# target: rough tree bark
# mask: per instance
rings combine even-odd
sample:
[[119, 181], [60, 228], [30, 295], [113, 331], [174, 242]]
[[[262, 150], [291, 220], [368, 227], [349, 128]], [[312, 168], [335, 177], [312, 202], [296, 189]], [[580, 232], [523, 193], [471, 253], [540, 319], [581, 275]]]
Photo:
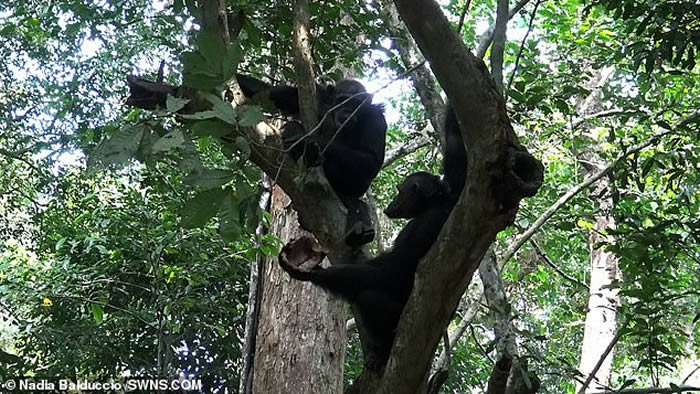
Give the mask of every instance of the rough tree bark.
[[[258, 256], [255, 261], [251, 262], [249, 278], [249, 288], [248, 301], [246, 313], [246, 320], [242, 354], [243, 365], [241, 369], [241, 374], [239, 388], [239, 394], [252, 394], [252, 390], [256, 336], [258, 325], [261, 298], [263, 287], [261, 275], [265, 260], [265, 256]], [[259, 208], [264, 212], [271, 212], [269, 207], [271, 198], [270, 181], [269, 177], [263, 175], [262, 182], [264, 189], [259, 201]], [[269, 231], [261, 221], [256, 228], [256, 236], [261, 237]]]
[[[341, 393], [343, 386], [343, 373], [346, 337], [345, 323], [346, 319], [344, 302], [313, 284], [291, 280], [274, 260], [262, 270], [264, 281], [258, 330], [256, 337], [256, 364], [254, 370], [254, 392], [275, 393], [303, 392], [308, 393]], [[293, 5], [294, 22], [293, 35], [294, 62], [299, 92], [299, 103], [301, 119], [306, 130], [313, 130], [318, 118], [314, 75], [312, 65], [309, 4], [307, 0], [294, 0]], [[271, 211], [273, 218], [272, 230], [285, 244], [303, 235], [289, 197], [278, 186], [272, 192]]]
[[535, 193], [542, 181], [542, 167], [518, 142], [505, 112], [505, 105], [483, 63], [468, 52], [450, 26], [437, 3], [431, 0], [395, 0], [397, 9], [450, 99], [463, 132], [470, 165], [465, 188], [460, 199], [444, 227], [439, 239], [419, 266], [414, 290], [403, 313], [391, 356], [382, 376], [368, 380], [366, 392], [414, 393], [425, 387], [425, 378], [436, 346], [478, 264], [497, 233], [512, 222], [520, 199]]
[[[262, 270], [263, 288], [256, 343], [253, 393], [341, 393], [343, 386], [343, 373], [346, 337], [345, 322], [345, 305], [339, 298], [329, 296], [323, 289], [310, 283], [292, 280], [279, 266], [276, 259], [268, 259]], [[274, 187], [272, 192], [271, 209], [273, 220], [270, 231], [275, 234], [285, 243], [302, 235], [298, 225], [297, 216], [291, 207], [291, 199], [278, 187]]]
[[[600, 345], [610, 343], [617, 331], [617, 311], [620, 305], [619, 284], [622, 278], [618, 265], [618, 257], [605, 249], [604, 244], [614, 240], [606, 233], [608, 229], [615, 229], [615, 223], [611, 213], [612, 201], [610, 194], [605, 192], [610, 190], [610, 181], [606, 176], [590, 189], [591, 195], [598, 196], [594, 227], [589, 232], [590, 292], [586, 317], [579, 370], [583, 375], [584, 381], [593, 371], [606, 348]], [[602, 108], [602, 86], [607, 78], [606, 73], [597, 70], [587, 85], [591, 92], [587, 98], [579, 103], [578, 112], [581, 117], [600, 112]], [[595, 375], [593, 381], [583, 392], [588, 393], [598, 392], [607, 387], [611, 378], [614, 350], [607, 355]], [[591, 148], [577, 153], [586, 177], [598, 171], [606, 164], [597, 153], [595, 137], [590, 138], [594, 144]], [[582, 126], [582, 135], [588, 136], [589, 127]], [[577, 382], [576, 392], [582, 392], [581, 382]]]

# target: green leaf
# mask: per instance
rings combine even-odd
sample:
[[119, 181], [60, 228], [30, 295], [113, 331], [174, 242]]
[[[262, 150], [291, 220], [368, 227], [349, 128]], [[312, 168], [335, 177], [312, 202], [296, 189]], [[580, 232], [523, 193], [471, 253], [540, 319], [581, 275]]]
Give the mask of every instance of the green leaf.
[[587, 229], [589, 230], [594, 228], [594, 224], [589, 222], [582, 219], [580, 219], [577, 221], [577, 225], [582, 228]]
[[232, 170], [216, 169], [206, 169], [202, 172], [199, 172], [188, 175], [183, 180], [186, 184], [203, 187], [203, 188], [210, 189], [221, 186], [233, 180], [235, 174]]
[[231, 125], [236, 125], [236, 119], [237, 115], [236, 111], [230, 103], [224, 101], [216, 95], [212, 94], [205, 94], [203, 97], [213, 105], [213, 110], [216, 115], [216, 117]]
[[241, 114], [238, 122], [239, 126], [246, 127], [251, 127], [256, 125], [264, 120], [264, 115], [261, 107], [257, 106], [249, 106]]
[[91, 309], [93, 316], [94, 321], [98, 323], [102, 322], [103, 320], [104, 311], [102, 307], [98, 304], [94, 303], [91, 304]]
[[144, 124], [137, 124], [121, 129], [99, 145], [92, 154], [88, 163], [88, 167], [94, 167], [96, 163], [101, 163], [105, 165], [114, 164], [124, 164], [130, 160], [138, 150], [146, 127]]
[[185, 142], [184, 137], [181, 130], [176, 129], [158, 139], [153, 145], [152, 152], [163, 152], [171, 150], [175, 148], [183, 146]]
[[658, 125], [668, 130], [673, 130], [673, 126], [669, 124], [669, 123], [664, 120], [661, 119], [657, 121]]
[[195, 197], [187, 202], [182, 209], [181, 214], [183, 227], [189, 229], [201, 227], [207, 223], [218, 211], [224, 198], [230, 193], [226, 190], [218, 189], [213, 189], [198, 193]]
[[173, 13], [175, 14], [179, 14], [183, 11], [184, 7], [184, 0], [174, 0], [173, 5]]
[[525, 102], [526, 100], [524, 96], [519, 92], [515, 90], [512, 89], [508, 91], [508, 95], [512, 98], [516, 100], [518, 102]]
[[651, 157], [644, 162], [642, 166], [642, 171], [641, 176], [642, 178], [646, 177], [646, 176], [654, 166], [656, 162], [655, 158]]
[[564, 100], [560, 99], [554, 99], [554, 103], [556, 108], [561, 112], [564, 114], [568, 114], [569, 112], [569, 107], [568, 103]]
[[219, 234], [225, 239], [229, 241], [235, 240], [241, 233], [240, 216], [240, 211], [238, 208], [238, 201], [234, 199], [233, 193], [229, 193], [223, 202], [219, 214]]
[[211, 68], [204, 57], [200, 53], [192, 52], [184, 52], [181, 56], [181, 60], [183, 64], [185, 73], [194, 74], [198, 74], [207, 75], [215, 78], [217, 74], [217, 70]]
[[199, 112], [192, 114], [184, 114], [180, 115], [182, 118], [187, 119], [200, 120], [216, 118], [217, 114], [216, 112], [209, 110], [205, 111]]
[[249, 165], [242, 167], [242, 170], [247, 179], [252, 181], [259, 180], [261, 177], [260, 169], [256, 166]]
[[[198, 122], [197, 122], [192, 125], [192, 130], [195, 135], [201, 137], [207, 136], [218, 137], [222, 137], [231, 134], [232, 130], [232, 126], [219, 120], [203, 120]], [[213, 115], [215, 114], [210, 111]]]
[[195, 74], [187, 72], [184, 75], [183, 81], [186, 86], [205, 91], [214, 89], [218, 86], [223, 82], [221, 78], [203, 74]]
[[190, 101], [189, 99], [179, 98], [177, 98], [169, 94], [168, 95], [166, 101], [166, 107], [169, 112], [174, 113], [178, 112], [180, 109], [184, 108], [186, 104]]
[[68, 238], [61, 238], [56, 244], [54, 248], [56, 250], [54, 251], [59, 251], [61, 248], [65, 243], [67, 239]]
[[222, 68], [223, 78], [225, 81], [233, 77], [235, 73], [239, 63], [242, 58], [242, 50], [240, 46], [236, 41], [228, 46], [227, 50], [222, 63]]
[[219, 35], [209, 30], [203, 30], [198, 35], [196, 39], [199, 51], [209, 65], [211, 70], [216, 70], [217, 75], [222, 68], [221, 66], [222, 62], [222, 54], [227, 52], [223, 41]]
[[251, 151], [250, 146], [247, 140], [243, 137], [242, 136], [238, 136], [235, 140], [235, 145], [237, 149], [240, 153], [242, 158], [247, 159], [250, 155]]

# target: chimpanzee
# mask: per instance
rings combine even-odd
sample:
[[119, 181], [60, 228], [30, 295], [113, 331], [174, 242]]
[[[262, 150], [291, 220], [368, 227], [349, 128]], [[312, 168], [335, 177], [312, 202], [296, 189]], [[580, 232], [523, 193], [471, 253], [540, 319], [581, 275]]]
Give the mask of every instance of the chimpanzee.
[[448, 105], [445, 117], [445, 134], [446, 146], [443, 164], [444, 177], [456, 199], [458, 198], [465, 184], [467, 169], [467, 153], [465, 149], [462, 136], [456, 117], [455, 113], [451, 105]]
[[[303, 141], [297, 141], [308, 133], [298, 121], [290, 121], [282, 127], [282, 141], [295, 160], [303, 156], [307, 166], [321, 165], [325, 176], [335, 192], [349, 210], [346, 241], [350, 246], [360, 246], [369, 242], [374, 238], [368, 206], [360, 200], [378, 173], [384, 160], [386, 128], [387, 128], [382, 106], [371, 104], [372, 97], [360, 82], [352, 80], [342, 80], [333, 85], [325, 86], [317, 85], [316, 91], [319, 120], [323, 120], [318, 131], [312, 134]], [[245, 96], [251, 98], [257, 95], [267, 96], [275, 108], [286, 114], [294, 116], [299, 115], [298, 88], [285, 85], [272, 86], [253, 77], [237, 74], [237, 79]]]
[[356, 306], [376, 348], [372, 351], [378, 358], [379, 365], [383, 365], [390, 352], [400, 315], [413, 287], [415, 273], [418, 262], [428, 251], [438, 236], [452, 208], [448, 188], [439, 177], [425, 172], [410, 174], [399, 187], [399, 192], [385, 212], [392, 217], [414, 217], [400, 232], [391, 250], [363, 263], [334, 265], [325, 269], [317, 266], [309, 271], [302, 271], [290, 264], [287, 258], [287, 245], [280, 253], [279, 260], [281, 267], [297, 280], [310, 281], [339, 295]]
[[412, 219], [400, 232], [391, 250], [363, 263], [336, 265], [325, 269], [317, 266], [309, 271], [301, 271], [287, 262], [288, 245], [283, 249], [279, 257], [280, 266], [294, 278], [303, 281], [310, 281], [335, 293], [354, 304], [375, 345], [373, 351], [378, 358], [378, 363], [370, 363], [370, 367], [384, 364], [390, 352], [400, 315], [413, 287], [415, 272], [418, 264], [436, 240], [442, 228], [464, 187], [467, 169], [467, 159], [461, 133], [453, 109], [448, 107], [445, 123], [446, 139], [446, 152], [444, 160], [445, 180], [426, 172], [418, 172], [408, 176], [398, 188], [399, 193], [384, 211], [391, 218], [403, 218]]

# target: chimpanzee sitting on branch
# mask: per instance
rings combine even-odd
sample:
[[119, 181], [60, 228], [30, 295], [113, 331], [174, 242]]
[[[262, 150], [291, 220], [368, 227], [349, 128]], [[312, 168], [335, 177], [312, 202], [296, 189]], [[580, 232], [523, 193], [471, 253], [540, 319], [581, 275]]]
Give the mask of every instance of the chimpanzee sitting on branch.
[[[316, 85], [317, 111], [320, 123], [316, 132], [308, 133], [298, 121], [292, 120], [282, 127], [282, 143], [296, 161], [303, 156], [306, 166], [321, 165], [325, 176], [335, 192], [349, 210], [345, 242], [351, 246], [360, 246], [372, 241], [374, 234], [367, 205], [360, 200], [381, 168], [384, 159], [386, 131], [387, 127], [382, 106], [371, 103], [372, 97], [360, 82], [352, 80], [342, 80], [333, 85], [324, 86]], [[245, 97], [252, 98], [259, 95], [263, 98], [267, 96], [275, 108], [288, 115], [299, 116], [298, 88], [290, 86], [273, 86], [250, 76], [237, 74], [237, 79]]]

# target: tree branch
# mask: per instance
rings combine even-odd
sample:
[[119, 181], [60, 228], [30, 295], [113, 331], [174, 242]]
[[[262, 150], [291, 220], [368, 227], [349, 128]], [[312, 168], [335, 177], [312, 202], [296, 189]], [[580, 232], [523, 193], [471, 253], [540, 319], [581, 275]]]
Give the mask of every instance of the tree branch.
[[464, 334], [478, 312], [481, 301], [483, 298], [484, 290], [481, 281], [470, 283], [470, 289], [476, 287], [472, 294], [469, 289], [467, 292], [471, 294], [470, 299], [459, 323], [450, 333], [449, 342], [451, 346], [450, 349], [443, 349], [435, 363], [437, 365], [442, 365], [448, 356], [446, 352], [452, 350]]
[[572, 123], [571, 128], [576, 129], [586, 122], [592, 119], [600, 118], [622, 114], [633, 114], [644, 113], [643, 111], [637, 110], [632, 111], [623, 109], [609, 109], [611, 110], [606, 110], [591, 114], [575, 120]]
[[508, 10], [508, 0], [497, 0], [497, 16], [494, 29], [494, 34], [493, 45], [490, 57], [491, 74], [496, 84], [498, 91], [503, 95], [503, 63], [506, 38], [507, 24], [509, 19]]
[[534, 239], [531, 239], [530, 242], [533, 246], [538, 254], [545, 262], [548, 265], [557, 272], [560, 276], [566, 280], [584, 288], [589, 289], [588, 285], [567, 274], [556, 265], [551, 260], [544, 251], [537, 243]]
[[640, 151], [659, 142], [660, 139], [674, 132], [680, 127], [700, 116], [700, 111], [696, 111], [678, 122], [673, 129], [664, 131], [653, 136], [644, 141], [633, 146], [621, 153], [609, 164], [579, 184], [563, 195], [551, 206], [535, 220], [532, 226], [519, 236], [513, 244], [507, 249], [502, 258], [504, 263], [511, 259], [514, 255], [544, 224], [551, 217], [571, 199], [586, 188], [600, 179], [604, 176], [621, 162], [631, 155]]
[[461, 31], [463, 27], [466, 15], [469, 9], [471, 2], [471, 0], [467, 0], [467, 1], [460, 15], [460, 16], [457, 29], [457, 33], [461, 33]]
[[[434, 0], [395, 0], [398, 11], [454, 107], [456, 116], [468, 150], [469, 167], [466, 186], [436, 242], [418, 267], [414, 288], [402, 314], [392, 352], [379, 383], [379, 393], [412, 393], [424, 386], [427, 372], [436, 347], [473, 274], [496, 234], [512, 222], [520, 198], [535, 192], [542, 179], [542, 166], [529, 156], [518, 142], [505, 112], [505, 106], [484, 64], [468, 52]], [[510, 166], [521, 159], [526, 169], [522, 177], [512, 173]], [[506, 184], [518, 185], [512, 190], [501, 193], [494, 188]], [[509, 194], [515, 199], [505, 201], [498, 195]]]
[[316, 86], [312, 64], [311, 44], [310, 33], [310, 17], [308, 0], [295, 0], [293, 3], [293, 30], [292, 34], [293, 42], [293, 58], [297, 80], [296, 82], [299, 92], [299, 106], [303, 126], [307, 130], [312, 130], [316, 125], [318, 120], [316, 94]]
[[[295, 181], [300, 171], [295, 165], [285, 158], [278, 132], [264, 121], [253, 127], [232, 127], [232, 136], [241, 135], [249, 141], [251, 149], [250, 160], [258, 166], [279, 185], [292, 200], [298, 212], [314, 212], [314, 215], [306, 215], [308, 224], [318, 240], [328, 252], [329, 259], [334, 263], [350, 262], [358, 258], [357, 253], [345, 244], [343, 236], [345, 228], [346, 209], [326, 182], [316, 183], [310, 188]], [[202, 1], [201, 10], [203, 28], [214, 31], [227, 43], [236, 37], [230, 37], [224, 0]], [[233, 79], [230, 85], [234, 93], [234, 100], [241, 110], [245, 111], [245, 98]], [[309, 44], [308, 29], [294, 37], [302, 47]], [[178, 90], [193, 101], [202, 100], [196, 92]], [[310, 59], [310, 51], [302, 56], [306, 59]], [[304, 96], [304, 90], [300, 79], [301, 96]], [[313, 84], [313, 73], [308, 81]], [[315, 101], [312, 110], [316, 110]], [[366, 256], [365, 251], [359, 254]]]
[[445, 104], [435, 83], [434, 77], [426, 65], [424, 59], [411, 35], [399, 18], [397, 10], [394, 4], [389, 0], [383, 0], [382, 12], [390, 19], [392, 34], [397, 37], [393, 41], [397, 49], [404, 65], [406, 67], [416, 64], [409, 76], [424, 107], [434, 130], [440, 133], [443, 127], [444, 120]]
[[[480, 59], [483, 58], [494, 37], [495, 31], [495, 26], [491, 26], [481, 37], [476, 51], [475, 56]], [[509, 19], [511, 19], [531, 0], [520, 0], [509, 12]]]
[[409, 154], [414, 152], [431, 143], [431, 138], [422, 131], [418, 135], [404, 144], [400, 144], [387, 152], [385, 158], [382, 168], [388, 167], [398, 160]]
[[516, 74], [521, 56], [523, 52], [524, 46], [530, 33], [531, 33], [533, 24], [536, 16], [537, 10], [542, 0], [537, 0], [533, 9], [527, 31], [525, 35], [522, 40], [514, 65], [513, 71], [510, 75], [508, 85], [507, 85], [509, 90]]

